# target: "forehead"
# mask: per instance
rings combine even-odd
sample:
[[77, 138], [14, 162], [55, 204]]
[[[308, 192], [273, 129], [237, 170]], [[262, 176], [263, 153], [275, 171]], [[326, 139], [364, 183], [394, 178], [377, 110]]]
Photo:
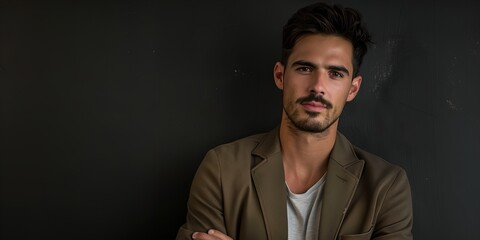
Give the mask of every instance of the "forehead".
[[309, 35], [304, 35], [297, 40], [293, 48], [288, 62], [291, 63], [300, 60], [304, 60], [319, 64], [341, 64], [351, 70], [353, 67], [352, 63], [353, 55], [353, 46], [349, 41], [342, 37], [334, 35], [314, 34]]

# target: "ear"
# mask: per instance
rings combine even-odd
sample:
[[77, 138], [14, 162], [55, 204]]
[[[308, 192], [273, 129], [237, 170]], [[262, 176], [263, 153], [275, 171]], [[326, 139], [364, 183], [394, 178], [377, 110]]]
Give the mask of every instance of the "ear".
[[362, 81], [362, 77], [359, 75], [353, 79], [351, 84], [349, 92], [347, 98], [347, 102], [349, 102], [353, 100], [359, 92]]
[[284, 72], [285, 68], [282, 63], [278, 62], [276, 62], [274, 68], [273, 74], [274, 76], [274, 80], [277, 87], [281, 90], [283, 90], [284, 80]]

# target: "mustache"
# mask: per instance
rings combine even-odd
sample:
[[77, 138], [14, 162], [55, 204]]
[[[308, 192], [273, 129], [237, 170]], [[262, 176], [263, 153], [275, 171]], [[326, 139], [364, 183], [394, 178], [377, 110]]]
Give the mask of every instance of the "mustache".
[[324, 99], [322, 95], [316, 95], [312, 93], [313, 94], [307, 95], [309, 96], [302, 97], [298, 99], [297, 99], [296, 103], [302, 104], [305, 102], [309, 102], [314, 101], [319, 102], [323, 104], [329, 109], [333, 107], [332, 103], [325, 99]]

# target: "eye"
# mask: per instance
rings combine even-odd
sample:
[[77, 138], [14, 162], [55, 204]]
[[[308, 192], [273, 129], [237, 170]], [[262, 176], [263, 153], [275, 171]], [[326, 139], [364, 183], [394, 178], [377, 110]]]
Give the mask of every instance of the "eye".
[[313, 68], [306, 66], [303, 66], [296, 68], [296, 71], [302, 74], [307, 74], [313, 72]]
[[329, 71], [329, 75], [333, 78], [343, 78], [344, 76], [343, 74], [337, 71]]

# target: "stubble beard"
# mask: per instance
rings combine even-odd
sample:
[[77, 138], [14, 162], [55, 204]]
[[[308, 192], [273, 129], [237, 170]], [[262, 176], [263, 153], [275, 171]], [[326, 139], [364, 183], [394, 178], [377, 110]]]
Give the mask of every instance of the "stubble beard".
[[328, 115], [328, 111], [325, 111], [325, 116], [323, 121], [317, 120], [315, 119], [322, 113], [316, 112], [306, 111], [304, 112], [308, 115], [305, 119], [301, 119], [301, 115], [298, 109], [294, 110], [291, 114], [285, 107], [283, 112], [285, 112], [290, 124], [289, 125], [295, 129], [303, 132], [312, 133], [323, 133], [329, 129], [331, 125], [337, 121], [338, 117], [336, 117], [333, 119]]

